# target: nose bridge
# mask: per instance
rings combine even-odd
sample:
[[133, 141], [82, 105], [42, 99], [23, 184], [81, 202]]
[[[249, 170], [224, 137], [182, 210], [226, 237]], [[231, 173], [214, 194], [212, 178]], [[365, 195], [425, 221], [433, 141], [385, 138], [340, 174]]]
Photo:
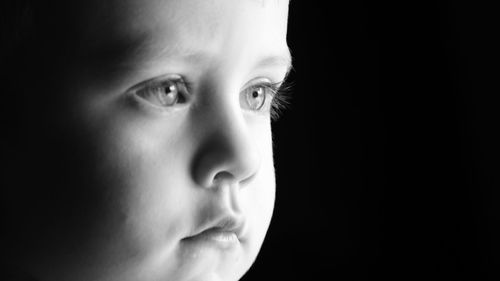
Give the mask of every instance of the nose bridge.
[[244, 181], [252, 177], [257, 171], [260, 165], [261, 157], [258, 146], [254, 141], [251, 128], [243, 115], [237, 99], [223, 98], [228, 96], [227, 94], [223, 95], [218, 94], [208, 102], [204, 103], [203, 108], [197, 108], [203, 112], [199, 121], [198, 148], [193, 161], [193, 177], [198, 184], [205, 187], [213, 186], [219, 180], [228, 180], [240, 184]]

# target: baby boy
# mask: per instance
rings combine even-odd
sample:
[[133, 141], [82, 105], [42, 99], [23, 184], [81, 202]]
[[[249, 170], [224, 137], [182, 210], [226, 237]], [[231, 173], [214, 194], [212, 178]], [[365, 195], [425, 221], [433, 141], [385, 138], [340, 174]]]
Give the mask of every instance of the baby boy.
[[3, 264], [18, 274], [24, 274], [40, 281], [126, 281], [239, 280], [252, 265], [262, 244], [272, 216], [275, 194], [275, 181], [272, 149], [271, 120], [279, 106], [281, 85], [290, 69], [291, 57], [286, 43], [288, 0], [129, 0], [25, 1], [15, 25], [19, 29], [11, 56], [2, 62], [9, 73], [4, 85], [2, 118], [9, 128], [3, 128], [2, 144], [3, 166], [2, 223], [7, 229], [2, 235], [5, 247]]

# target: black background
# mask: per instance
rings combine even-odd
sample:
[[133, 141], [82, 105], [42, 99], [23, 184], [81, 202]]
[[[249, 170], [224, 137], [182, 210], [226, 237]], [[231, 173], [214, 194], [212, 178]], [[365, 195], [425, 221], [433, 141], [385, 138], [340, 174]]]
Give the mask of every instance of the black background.
[[492, 5], [473, 1], [389, 2], [369, 1], [292, 1], [290, 5], [289, 32], [288, 41], [293, 54], [295, 71], [289, 77], [294, 83], [291, 106], [280, 120], [274, 124], [277, 177], [277, 197], [275, 213], [268, 235], [256, 263], [242, 280], [360, 280], [364, 278], [382, 278], [386, 280], [500, 280], [500, 210], [498, 114], [498, 47], [497, 10]]

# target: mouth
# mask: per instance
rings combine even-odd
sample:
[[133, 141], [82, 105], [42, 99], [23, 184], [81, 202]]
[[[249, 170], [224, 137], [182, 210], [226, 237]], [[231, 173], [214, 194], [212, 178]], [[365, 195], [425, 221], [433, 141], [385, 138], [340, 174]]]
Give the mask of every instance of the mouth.
[[245, 224], [243, 220], [239, 220], [233, 217], [229, 217], [212, 223], [206, 227], [200, 228], [202, 229], [195, 234], [182, 239], [184, 242], [188, 242], [203, 246], [214, 247], [223, 250], [229, 250], [234, 248], [241, 244], [243, 237], [243, 232]]
[[229, 249], [236, 246], [240, 243], [239, 239], [236, 233], [229, 231], [222, 230], [217, 228], [212, 228], [204, 231], [194, 236], [186, 238], [187, 241], [191, 241], [196, 242], [210, 244], [219, 248], [224, 249]]

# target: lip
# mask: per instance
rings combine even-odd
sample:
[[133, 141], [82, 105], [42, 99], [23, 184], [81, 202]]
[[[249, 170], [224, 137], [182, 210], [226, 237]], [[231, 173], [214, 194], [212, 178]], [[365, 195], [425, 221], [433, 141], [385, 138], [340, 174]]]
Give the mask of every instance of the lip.
[[243, 220], [239, 220], [232, 217], [228, 217], [214, 223], [212, 223], [205, 227], [203, 227], [196, 233], [183, 239], [183, 241], [193, 243], [197, 245], [203, 246], [214, 247], [223, 250], [228, 250], [232, 249], [236, 247], [241, 244], [243, 232], [245, 224]]
[[210, 228], [194, 236], [189, 237], [185, 240], [197, 243], [205, 244], [216, 247], [222, 249], [230, 249], [237, 246], [240, 242], [238, 237], [236, 233], [232, 231], [228, 231], [220, 228]]

